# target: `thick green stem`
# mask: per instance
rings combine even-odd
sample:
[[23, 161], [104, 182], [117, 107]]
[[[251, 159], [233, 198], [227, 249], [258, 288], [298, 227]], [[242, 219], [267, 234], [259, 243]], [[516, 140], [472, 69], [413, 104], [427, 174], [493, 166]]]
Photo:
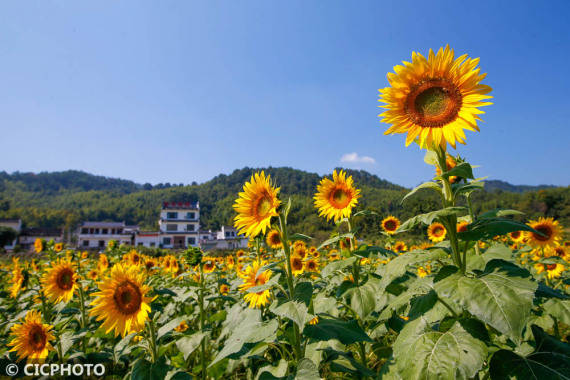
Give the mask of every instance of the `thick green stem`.
[[[475, 216], [472, 204], [471, 198], [471, 194], [469, 194], [466, 196], [468, 208], [471, 220], [471, 223], [474, 223], [476, 220], [476, 216]], [[476, 241], [475, 244], [475, 251], [477, 255], [480, 255], [479, 241]]]
[[[199, 266], [200, 268], [200, 288], [199, 299], [200, 321], [200, 329], [203, 334], [205, 325], [204, 302], [204, 278], [203, 265], [201, 262]], [[201, 364], [201, 376], [203, 380], [207, 379], [206, 362], [206, 337], [204, 337], [201, 342], [200, 358]]]
[[[360, 259], [358, 257], [353, 264], [353, 273], [354, 285], [359, 286], [360, 263]], [[350, 237], [350, 248], [351, 254], [354, 250], [354, 239]], [[351, 232], [352, 234], [352, 229], [350, 221], [350, 219], [347, 219], [348, 230], [350, 234]]]
[[[289, 294], [289, 298], [291, 301], [294, 297], [294, 290], [292, 269], [291, 264], [290, 257], [291, 255], [288, 237], [286, 219], [282, 211], [279, 215], [280, 228], [281, 232], [281, 242], [282, 242], [286, 258], [285, 258], [287, 269], [287, 281]], [[293, 345], [297, 361], [302, 360], [301, 340], [299, 328], [296, 323], [293, 323], [294, 333], [294, 340]]]

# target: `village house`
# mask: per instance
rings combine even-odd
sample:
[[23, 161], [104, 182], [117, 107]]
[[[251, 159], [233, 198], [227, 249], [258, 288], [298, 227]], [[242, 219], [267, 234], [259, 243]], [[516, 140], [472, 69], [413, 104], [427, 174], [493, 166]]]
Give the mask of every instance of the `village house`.
[[[10, 228], [16, 232], [16, 234], [20, 234], [22, 227], [22, 223], [21, 219], [0, 219], [0, 227], [5, 227]], [[5, 251], [10, 251], [14, 249], [17, 244], [18, 240], [17, 237], [9, 244], [4, 246]]]
[[33, 249], [36, 239], [42, 239], [46, 241], [52, 240], [56, 243], [60, 243], [63, 242], [63, 229], [59, 228], [33, 227], [29, 228], [23, 228], [20, 233], [18, 240], [18, 243], [23, 250], [29, 250]]
[[78, 248], [85, 249], [103, 249], [108, 246], [108, 245], [111, 240], [115, 241], [119, 244], [129, 245], [133, 245], [136, 232], [138, 231], [138, 226], [129, 226], [124, 223], [126, 222], [99, 222], [87, 221], [80, 224], [77, 232], [78, 242]]
[[161, 210], [159, 222], [160, 243], [163, 248], [168, 248], [183, 249], [189, 247], [198, 247], [199, 233], [199, 220], [200, 216], [199, 207], [199, 202], [164, 202]]
[[247, 248], [248, 238], [243, 235], [239, 235], [236, 229], [230, 226], [222, 226], [219, 232], [218, 230], [215, 235], [208, 230], [209, 234], [201, 233], [200, 246], [203, 250], [229, 250], [234, 249]]

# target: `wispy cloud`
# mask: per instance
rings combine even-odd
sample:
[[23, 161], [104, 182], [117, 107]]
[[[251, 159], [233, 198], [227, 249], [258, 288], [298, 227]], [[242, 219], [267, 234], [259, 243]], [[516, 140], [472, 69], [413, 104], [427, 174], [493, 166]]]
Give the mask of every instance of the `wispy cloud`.
[[359, 153], [354, 152], [352, 153], [347, 153], [343, 155], [342, 156], [340, 160], [341, 162], [346, 163], [357, 163], [374, 164], [376, 163], [375, 159], [371, 157], [367, 156], [361, 156], [357, 154]]

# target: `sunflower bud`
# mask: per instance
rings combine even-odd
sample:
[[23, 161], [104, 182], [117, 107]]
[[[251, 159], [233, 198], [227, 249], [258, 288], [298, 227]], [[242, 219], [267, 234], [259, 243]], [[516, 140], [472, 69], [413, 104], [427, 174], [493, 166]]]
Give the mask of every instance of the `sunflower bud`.
[[188, 265], [192, 266], [196, 266], [202, 262], [203, 255], [202, 251], [198, 248], [194, 247], [190, 247], [186, 252], [187, 260]]

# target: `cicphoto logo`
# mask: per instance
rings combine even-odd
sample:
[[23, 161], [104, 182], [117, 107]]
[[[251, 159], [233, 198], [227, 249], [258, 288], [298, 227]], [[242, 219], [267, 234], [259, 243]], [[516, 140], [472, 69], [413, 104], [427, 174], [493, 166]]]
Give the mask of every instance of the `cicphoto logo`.
[[[28, 363], [23, 368], [23, 374], [26, 376], [92, 376], [90, 375], [99, 376], [103, 376], [106, 371], [104, 364], [92, 364], [88, 363], [84, 364], [51, 364], [45, 363], [41, 364], [37, 363]], [[17, 376], [20, 369], [18, 365], [12, 363], [7, 365], [5, 368], [6, 375], [11, 376]]]

